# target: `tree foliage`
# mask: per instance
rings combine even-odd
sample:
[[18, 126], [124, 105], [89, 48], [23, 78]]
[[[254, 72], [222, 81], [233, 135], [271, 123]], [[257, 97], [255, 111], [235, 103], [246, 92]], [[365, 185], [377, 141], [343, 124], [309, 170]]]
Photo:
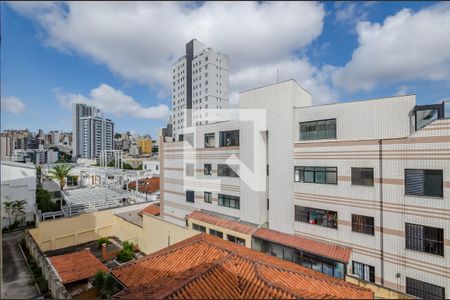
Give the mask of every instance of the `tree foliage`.
[[49, 172], [50, 177], [59, 181], [61, 189], [62, 190], [63, 190], [65, 183], [65, 179], [73, 168], [74, 167], [66, 164], [61, 164], [56, 166], [51, 170]]

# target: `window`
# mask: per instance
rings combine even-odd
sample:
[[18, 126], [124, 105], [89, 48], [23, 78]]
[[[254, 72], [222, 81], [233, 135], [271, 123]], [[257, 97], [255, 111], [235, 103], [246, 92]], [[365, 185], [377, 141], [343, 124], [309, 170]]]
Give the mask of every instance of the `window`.
[[319, 209], [300, 206], [295, 205], [295, 221], [301, 222], [318, 225], [330, 228], [334, 228], [337, 229], [337, 212]]
[[352, 231], [371, 235], [374, 235], [374, 218], [372, 217], [360, 215], [352, 214]]
[[215, 146], [215, 133], [207, 133], [209, 134], [205, 134], [204, 147], [207, 148], [214, 148]]
[[230, 241], [236, 244], [243, 246], [245, 246], [245, 240], [241, 238], [240, 238], [227, 234], [227, 238], [229, 242]]
[[179, 134], [179, 141], [184, 141], [184, 135], [183, 134]]
[[186, 190], [186, 202], [189, 202], [194, 203], [194, 191], [192, 191], [188, 190], [187, 192]]
[[336, 119], [331, 119], [329, 120], [323, 120], [304, 122], [300, 122], [300, 140], [306, 140], [329, 139], [336, 139]]
[[412, 278], [406, 277], [406, 293], [410, 294], [422, 299], [445, 299], [445, 288], [414, 279]]
[[211, 229], [209, 229], [209, 234], [216, 236], [220, 238], [223, 238], [223, 233], [219, 231]]
[[211, 164], [204, 164], [204, 175], [211, 175]]
[[186, 176], [194, 176], [194, 164], [190, 163], [189, 163], [185, 165], [186, 167], [185, 172]]
[[405, 169], [405, 194], [408, 195], [424, 196], [439, 197], [443, 197], [443, 170], [432, 170], [410, 169]]
[[212, 193], [210, 192], [204, 192], [204, 202], [207, 203], [212, 203]]
[[240, 199], [239, 197], [221, 194], [218, 194], [218, 205], [232, 208], [239, 209], [240, 207]]
[[206, 233], [206, 227], [193, 223], [192, 225], [192, 229], [198, 231]]
[[375, 282], [375, 268], [372, 266], [353, 261], [352, 267], [353, 273], [354, 274], [356, 275], [362, 280], [370, 282]]
[[220, 146], [221, 147], [226, 147], [235, 146], [239, 146], [239, 130], [235, 130], [231, 131], [227, 131], [221, 132], [219, 134], [220, 140], [219, 138]]
[[337, 184], [337, 167], [305, 167], [301, 166], [294, 168], [294, 181], [297, 182], [316, 183], [333, 184]]
[[406, 244], [406, 248], [411, 250], [434, 254], [444, 256], [444, 233], [442, 228], [438, 228], [408, 223], [405, 224]]
[[351, 177], [352, 185], [370, 186], [374, 186], [373, 168], [351, 168]]
[[235, 170], [239, 169], [238, 168], [238, 166], [231, 166], [224, 164], [218, 164], [218, 176], [231, 177], [239, 177]]

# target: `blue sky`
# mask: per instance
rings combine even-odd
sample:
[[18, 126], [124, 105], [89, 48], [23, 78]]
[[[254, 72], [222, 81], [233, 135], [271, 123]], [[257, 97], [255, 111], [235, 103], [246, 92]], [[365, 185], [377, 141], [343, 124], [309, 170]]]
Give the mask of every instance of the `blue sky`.
[[233, 105], [237, 105], [239, 91], [275, 82], [278, 67], [281, 79], [295, 79], [311, 93], [315, 104], [415, 93], [419, 104], [435, 103], [450, 96], [450, 5], [446, 3], [420, 2], [316, 3], [250, 3], [227, 5], [219, 3], [197, 3], [197, 5], [141, 3], [9, 3], [1, 2], [1, 63], [2, 129], [19, 128], [71, 131], [71, 103], [81, 101], [97, 105], [116, 123], [116, 131], [121, 132], [129, 130], [156, 137], [157, 130], [167, 122], [170, 105], [170, 77], [171, 65], [182, 53], [186, 42], [194, 37], [228, 55], [230, 60], [230, 97]]

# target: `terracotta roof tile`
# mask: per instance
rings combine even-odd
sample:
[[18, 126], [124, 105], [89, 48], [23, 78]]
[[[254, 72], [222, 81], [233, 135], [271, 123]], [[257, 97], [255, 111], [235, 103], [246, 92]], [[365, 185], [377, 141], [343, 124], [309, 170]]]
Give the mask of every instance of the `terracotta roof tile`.
[[259, 238], [280, 244], [286, 246], [294, 248], [342, 262], [347, 263], [349, 262], [351, 254], [351, 248], [345, 247], [339, 245], [317, 241], [315, 240], [283, 233], [265, 228], [261, 228], [254, 232], [253, 237]]
[[192, 219], [204, 222], [210, 224], [229, 229], [238, 232], [245, 234], [251, 235], [258, 229], [257, 227], [235, 221], [222, 218], [218, 216], [212, 215], [202, 211], [195, 211], [188, 215], [188, 219]]
[[[139, 179], [138, 183], [139, 185], [139, 191], [143, 193], [147, 192], [148, 193], [152, 193], [158, 191], [160, 188], [160, 178], [158, 177], [153, 177], [151, 178]], [[131, 181], [128, 185], [129, 188], [135, 190], [136, 188], [136, 181]]]
[[373, 292], [333, 277], [312, 270], [301, 266], [230, 242], [208, 234], [200, 234], [138, 260], [113, 269], [112, 272], [127, 288], [112, 298], [152, 299], [179, 298], [221, 299], [310, 298], [344, 298], [373, 299]]
[[94, 276], [98, 271], [103, 270], [107, 272], [108, 268], [103, 264], [87, 249], [81, 251], [67, 254], [49, 257], [50, 260], [53, 266], [56, 270], [61, 278], [63, 283], [65, 284], [89, 278]]
[[148, 206], [139, 212], [138, 215], [142, 216], [144, 212], [155, 216], [159, 216], [160, 214], [160, 206], [158, 205], [153, 204]]

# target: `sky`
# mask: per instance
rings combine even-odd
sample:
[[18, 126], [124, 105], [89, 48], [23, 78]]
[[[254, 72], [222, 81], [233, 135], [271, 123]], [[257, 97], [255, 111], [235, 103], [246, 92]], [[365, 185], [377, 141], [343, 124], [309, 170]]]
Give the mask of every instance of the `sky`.
[[233, 2], [31, 2], [1, 2], [1, 129], [57, 130], [72, 131], [71, 104], [82, 102], [97, 106], [114, 122], [116, 132], [131, 131], [156, 137], [158, 130], [167, 123], [171, 106], [171, 66], [183, 53], [187, 42], [195, 38], [218, 51], [228, 54], [230, 73], [230, 100], [232, 107], [238, 107], [239, 92], [276, 82], [278, 68], [279, 80], [293, 79], [312, 94], [313, 105], [366, 99], [405, 94], [416, 94], [418, 105], [437, 103], [450, 97], [450, 2], [444, 2]]

